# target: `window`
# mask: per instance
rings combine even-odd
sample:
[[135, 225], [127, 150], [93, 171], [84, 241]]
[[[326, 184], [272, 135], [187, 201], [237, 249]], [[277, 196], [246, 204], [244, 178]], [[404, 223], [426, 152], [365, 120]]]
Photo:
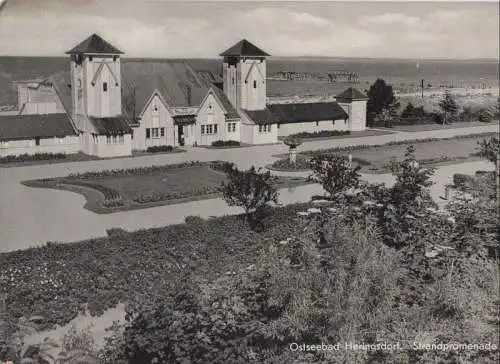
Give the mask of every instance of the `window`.
[[271, 124], [264, 125], [260, 124], [262, 125], [259, 125], [259, 133], [262, 133], [271, 132]]
[[253, 88], [256, 89], [257, 87], [257, 82], [255, 79], [253, 82]]
[[36, 146], [40, 146], [40, 138], [38, 137], [36, 138], [35, 139], [35, 144]]
[[280, 124], [278, 122], [277, 127], [278, 130], [280, 128]]
[[107, 135], [106, 138], [106, 144], [111, 144], [111, 136]]
[[227, 124], [227, 131], [230, 132], [235, 132], [236, 130], [236, 123], [232, 122]]
[[201, 134], [205, 134], [205, 125], [201, 125]]
[[217, 134], [218, 130], [218, 125], [216, 124], [213, 125], [214, 129], [214, 134]]
[[131, 134], [131, 138], [133, 141], [134, 136], [134, 132], [132, 129]]
[[149, 139], [151, 135], [151, 131], [150, 128], [146, 128], [146, 139]]
[[319, 121], [316, 121], [316, 126], [319, 126]]
[[152, 133], [152, 138], [159, 138], [159, 128], [153, 128], [151, 129]]
[[217, 134], [218, 130], [218, 125], [216, 124], [208, 124], [206, 125], [201, 125], [201, 134]]
[[6, 141], [0, 141], [0, 148], [7, 148], [8, 146], [8, 142]]
[[124, 135], [119, 135], [119, 142], [120, 144], [124, 144]]
[[155, 113], [159, 112], [158, 111], [158, 107], [156, 106], [154, 106], [153, 111]]
[[118, 139], [117, 135], [113, 135], [113, 144], [117, 144], [118, 143]]
[[207, 126], [207, 134], [212, 134], [213, 132], [213, 126], [214, 125], [210, 124], [208, 125]]
[[160, 136], [163, 137], [165, 136], [165, 128], [163, 127], [161, 128], [160, 129]]
[[232, 81], [232, 85], [234, 85], [235, 84], [235, 80], [233, 76]]
[[103, 85], [103, 92], [107, 92], [108, 90], [108, 86], [107, 82], [104, 82]]

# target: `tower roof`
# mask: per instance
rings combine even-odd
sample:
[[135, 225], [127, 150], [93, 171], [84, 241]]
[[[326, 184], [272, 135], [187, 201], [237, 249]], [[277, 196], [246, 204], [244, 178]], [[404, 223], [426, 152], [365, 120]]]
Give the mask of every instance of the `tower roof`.
[[245, 39], [243, 39], [219, 55], [222, 56], [252, 56], [265, 57], [270, 55], [259, 48]]
[[337, 95], [336, 98], [338, 100], [344, 100], [351, 101], [360, 100], [364, 100], [368, 99], [368, 97], [356, 89], [352, 87], [349, 87], [349, 88]]
[[124, 53], [113, 46], [98, 35], [94, 33], [89, 37], [72, 49], [66, 52], [66, 54], [122, 54]]

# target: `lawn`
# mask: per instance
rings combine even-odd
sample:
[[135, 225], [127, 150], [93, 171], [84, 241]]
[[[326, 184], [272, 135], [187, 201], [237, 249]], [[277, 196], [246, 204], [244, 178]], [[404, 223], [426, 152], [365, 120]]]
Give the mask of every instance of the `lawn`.
[[489, 123], [479, 122], [460, 122], [449, 124], [444, 125], [435, 123], [431, 124], [410, 125], [398, 126], [397, 124], [388, 130], [412, 132], [428, 131], [446, 129], [462, 128], [471, 127], [484, 126], [498, 124], [498, 120]]
[[445, 163], [469, 161], [478, 158], [475, 154], [477, 151], [478, 142], [488, 136], [483, 135], [436, 140], [430, 140], [390, 143], [378, 146], [360, 146], [348, 148], [313, 151], [308, 151], [300, 153], [297, 157], [297, 165], [295, 169], [292, 168], [288, 165], [286, 156], [279, 156], [282, 158], [272, 164], [271, 168], [284, 171], [289, 170], [304, 170], [308, 163], [309, 158], [316, 155], [333, 153], [344, 155], [352, 154], [354, 164], [360, 164], [362, 173], [387, 173], [389, 170], [389, 164], [392, 158], [401, 159], [409, 145], [414, 145], [416, 150], [415, 155], [417, 159], [422, 165], [431, 166], [437, 165]]
[[[137, 209], [217, 197], [221, 195], [222, 184], [226, 179], [225, 173], [217, 169], [219, 164], [215, 162], [189, 162], [178, 164], [152, 167], [84, 173], [58, 178], [25, 181], [22, 183], [30, 187], [47, 188], [66, 190], [82, 194], [86, 199], [85, 208], [96, 213], [110, 213], [119, 211]], [[272, 182], [277, 186], [285, 186], [291, 184], [306, 183], [304, 179], [297, 178], [275, 177]]]

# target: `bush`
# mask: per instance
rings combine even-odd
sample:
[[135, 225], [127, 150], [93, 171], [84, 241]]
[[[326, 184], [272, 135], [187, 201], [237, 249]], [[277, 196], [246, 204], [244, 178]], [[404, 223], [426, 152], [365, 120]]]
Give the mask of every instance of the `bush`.
[[459, 188], [472, 187], [476, 182], [476, 180], [474, 176], [465, 174], [460, 174], [458, 173], [453, 175], [453, 182], [454, 186]]
[[163, 145], [161, 146], [154, 146], [148, 147], [146, 151], [149, 153], [155, 153], [168, 152], [172, 152], [174, 149], [174, 147], [169, 145]]
[[0, 157], [0, 164], [8, 163], [25, 162], [33, 161], [56, 160], [66, 159], [68, 154], [60, 153], [36, 153], [32, 155], [28, 154], [16, 155], [9, 155], [4, 157]]
[[219, 140], [212, 142], [212, 146], [217, 147], [223, 147], [236, 146], [240, 146], [240, 142], [239, 141], [231, 140], [223, 141], [225, 140]]
[[289, 137], [292, 138], [305, 138], [303, 139], [312, 138], [316, 138], [329, 137], [336, 136], [349, 135], [351, 132], [347, 130], [343, 131], [335, 130], [321, 130], [323, 131], [309, 132], [302, 132], [290, 135]]

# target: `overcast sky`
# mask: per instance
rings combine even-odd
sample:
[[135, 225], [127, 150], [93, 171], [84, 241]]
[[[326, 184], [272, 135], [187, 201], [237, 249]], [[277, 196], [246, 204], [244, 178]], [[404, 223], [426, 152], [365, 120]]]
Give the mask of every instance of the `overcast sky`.
[[171, 58], [214, 57], [243, 37], [275, 56], [389, 57], [402, 58], [499, 58], [499, 7], [498, 2], [262, 2], [239, 1], [227, 2], [181, 2], [158, 0], [8, 0], [0, 15], [0, 55], [42, 55], [59, 56], [93, 33], [99, 34], [130, 57], [162, 57]]

